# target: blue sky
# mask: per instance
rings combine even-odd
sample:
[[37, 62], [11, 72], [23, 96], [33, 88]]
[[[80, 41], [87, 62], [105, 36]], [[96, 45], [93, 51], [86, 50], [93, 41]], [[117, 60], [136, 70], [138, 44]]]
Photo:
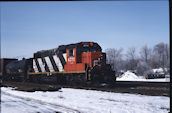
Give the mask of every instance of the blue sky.
[[34, 52], [41, 50], [51, 49], [63, 44], [67, 44], [74, 43], [82, 41], [91, 41], [98, 42], [104, 51], [105, 49], [110, 48], [122, 48], [126, 51], [128, 47], [136, 47], [139, 52], [140, 47], [146, 44], [151, 47], [160, 42], [169, 43], [169, 5], [167, 0], [162, 1], [88, 1], [80, 2], [82, 1], [66, 2], [0, 2], [1, 8], [1, 57], [15, 58], [16, 57], [32, 57]]

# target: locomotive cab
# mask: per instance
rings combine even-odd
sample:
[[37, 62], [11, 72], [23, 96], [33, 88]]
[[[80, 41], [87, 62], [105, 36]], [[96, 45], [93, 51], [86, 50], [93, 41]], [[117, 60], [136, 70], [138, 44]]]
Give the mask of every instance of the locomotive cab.
[[102, 52], [102, 50], [100, 46], [96, 43], [90, 42], [80, 42], [82, 43], [78, 43], [76, 46], [70, 47], [66, 49], [67, 57], [67, 62], [65, 66], [64, 65], [64, 70], [68, 72], [74, 72], [72, 73], [79, 72], [85, 72], [86, 76], [87, 76], [87, 80], [102, 81], [102, 82], [106, 81], [107, 82], [111, 82], [113, 79], [115, 82], [115, 74], [111, 69], [110, 65], [108, 64], [106, 64], [106, 54]]
[[67, 57], [67, 62], [64, 68], [65, 71], [85, 71], [86, 67], [90, 67], [91, 68], [97, 65], [100, 65], [101, 62], [105, 62], [105, 53], [103, 53], [101, 52], [101, 48], [97, 43], [89, 42], [82, 42], [80, 43], [79, 43], [75, 46], [71, 46], [66, 49]]

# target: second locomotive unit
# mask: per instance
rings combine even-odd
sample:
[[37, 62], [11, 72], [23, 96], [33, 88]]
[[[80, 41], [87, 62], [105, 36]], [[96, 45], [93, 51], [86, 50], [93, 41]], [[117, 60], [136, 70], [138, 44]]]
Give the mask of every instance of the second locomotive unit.
[[[101, 48], [97, 43], [93, 42], [82, 42], [73, 44], [66, 45], [62, 45], [57, 48], [56, 48], [49, 50], [44, 50], [34, 53], [33, 58], [29, 59], [29, 60], [33, 63], [25, 66], [28, 68], [22, 68], [27, 70], [24, 78], [29, 79], [27, 80], [37, 82], [60, 83], [70, 84], [81, 83], [85, 83], [89, 82], [96, 83], [114, 83], [116, 79], [114, 70], [113, 72], [109, 64], [106, 64], [106, 54], [102, 52]], [[27, 67], [32, 67], [32, 70], [31, 68]]]

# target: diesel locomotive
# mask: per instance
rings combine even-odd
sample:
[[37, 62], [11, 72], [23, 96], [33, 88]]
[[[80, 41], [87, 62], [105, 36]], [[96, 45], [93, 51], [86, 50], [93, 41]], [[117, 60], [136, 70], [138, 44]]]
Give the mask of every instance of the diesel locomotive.
[[78, 43], [66, 45], [62, 45], [57, 48], [56, 48], [49, 50], [44, 50], [34, 53], [33, 58], [27, 59], [23, 59], [19, 61], [18, 60], [12, 61], [6, 65], [5, 69], [6, 73], [6, 75], [4, 75], [4, 78], [10, 80], [20, 79], [21, 81], [25, 81], [25, 80], [33, 82], [55, 83], [64, 84], [81, 84], [90, 82], [93, 83], [114, 83], [116, 79], [115, 75], [115, 71], [113, 71], [110, 65], [106, 63], [106, 54], [102, 52], [101, 48], [97, 43], [93, 42], [80, 42]]

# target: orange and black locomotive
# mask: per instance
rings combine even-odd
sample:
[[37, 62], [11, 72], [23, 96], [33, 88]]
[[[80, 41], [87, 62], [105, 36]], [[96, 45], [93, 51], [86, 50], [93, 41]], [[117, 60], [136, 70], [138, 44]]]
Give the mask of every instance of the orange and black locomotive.
[[[85, 83], [89, 82], [100, 83], [114, 83], [116, 79], [114, 70], [113, 72], [109, 64], [106, 64], [106, 54], [102, 52], [101, 48], [97, 43], [93, 42], [81, 42], [79, 43], [72, 44], [66, 45], [62, 45], [57, 48], [56, 48], [49, 50], [44, 50], [34, 53], [33, 58], [29, 59], [32, 63], [32, 64], [29, 63], [30, 66], [26, 65], [28, 67], [32, 67], [32, 69], [28, 68], [24, 68], [22, 69], [27, 69], [27, 74], [25, 78], [29, 79], [29, 81], [40, 82], [62, 83], [72, 84], [77, 83]], [[9, 67], [10, 66], [5, 67], [7, 68], [8, 72], [10, 72]], [[10, 76], [10, 73], [8, 73], [8, 76]]]

